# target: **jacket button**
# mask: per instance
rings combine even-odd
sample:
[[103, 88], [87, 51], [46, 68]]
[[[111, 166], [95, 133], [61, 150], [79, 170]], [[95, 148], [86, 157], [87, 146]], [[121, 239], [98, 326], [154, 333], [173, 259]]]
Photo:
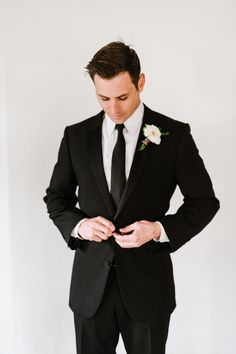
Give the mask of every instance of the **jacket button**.
[[110, 268], [111, 266], [111, 262], [107, 260], [105, 260], [104, 264], [106, 268]]

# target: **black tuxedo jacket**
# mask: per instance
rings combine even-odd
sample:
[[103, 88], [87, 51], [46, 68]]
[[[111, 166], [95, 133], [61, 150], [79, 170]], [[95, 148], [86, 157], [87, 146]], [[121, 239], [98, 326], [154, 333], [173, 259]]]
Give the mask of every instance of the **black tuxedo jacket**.
[[[162, 138], [160, 146], [150, 142], [143, 151], [138, 151], [144, 137], [141, 129], [127, 185], [117, 210], [115, 210], [109, 193], [103, 168], [101, 130], [104, 112], [72, 126], [66, 127], [51, 180], [44, 199], [47, 205], [49, 215], [62, 234], [69, 247], [75, 251], [70, 293], [70, 306], [73, 311], [84, 317], [91, 317], [97, 310], [103, 295], [111, 262], [115, 259], [119, 284], [123, 300], [130, 315], [136, 320], [152, 322], [171, 313], [175, 307], [175, 294], [173, 274], [170, 252], [175, 251], [203, 229], [211, 220], [219, 208], [219, 203], [214, 194], [211, 181], [191, 135], [189, 125], [169, 118], [151, 110], [145, 106], [143, 124], [154, 124], [170, 134]], [[100, 243], [82, 240], [71, 237], [71, 231], [82, 218], [102, 216], [112, 221], [118, 229], [139, 220], [160, 221], [163, 225], [170, 240], [169, 243], [148, 242], [139, 248], [125, 249], [116, 244], [113, 237]], [[174, 215], [166, 215], [171, 198], [178, 184], [183, 196], [183, 203]]]

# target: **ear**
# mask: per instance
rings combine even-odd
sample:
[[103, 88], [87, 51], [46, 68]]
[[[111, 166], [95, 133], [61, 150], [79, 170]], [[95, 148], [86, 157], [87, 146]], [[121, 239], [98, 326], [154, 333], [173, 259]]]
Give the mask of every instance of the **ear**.
[[140, 94], [143, 90], [145, 83], [145, 77], [144, 73], [141, 73], [140, 78], [139, 76], [138, 87], [138, 91]]

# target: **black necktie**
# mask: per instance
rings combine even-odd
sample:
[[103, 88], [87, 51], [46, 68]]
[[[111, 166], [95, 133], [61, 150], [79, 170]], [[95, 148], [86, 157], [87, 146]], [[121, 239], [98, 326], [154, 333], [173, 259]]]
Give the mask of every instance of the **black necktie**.
[[123, 132], [124, 124], [116, 124], [115, 128], [118, 130], [118, 135], [116, 144], [114, 148], [112, 157], [111, 176], [111, 195], [116, 207], [118, 207], [119, 203], [125, 187], [126, 182], [125, 169], [125, 140], [123, 134]]

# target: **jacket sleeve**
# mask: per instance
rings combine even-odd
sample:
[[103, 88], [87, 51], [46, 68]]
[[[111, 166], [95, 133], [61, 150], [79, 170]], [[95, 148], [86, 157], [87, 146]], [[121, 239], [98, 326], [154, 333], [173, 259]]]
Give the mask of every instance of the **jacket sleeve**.
[[176, 175], [177, 183], [184, 198], [183, 203], [174, 215], [166, 215], [159, 220], [162, 224], [170, 241], [169, 245], [171, 253], [175, 251], [197, 234], [209, 223], [219, 209], [219, 201], [215, 196], [210, 178], [190, 132], [190, 128], [188, 124], [185, 124], [181, 138], [177, 154], [176, 171]]
[[81, 242], [85, 242], [71, 236], [72, 231], [78, 222], [87, 216], [82, 210], [76, 207], [77, 199], [76, 192], [77, 182], [73, 168], [69, 149], [67, 128], [65, 128], [64, 135], [59, 150], [58, 159], [53, 171], [49, 186], [46, 191], [46, 195], [43, 199], [47, 206], [49, 216], [57, 227], [70, 248], [74, 249], [78, 248]]

